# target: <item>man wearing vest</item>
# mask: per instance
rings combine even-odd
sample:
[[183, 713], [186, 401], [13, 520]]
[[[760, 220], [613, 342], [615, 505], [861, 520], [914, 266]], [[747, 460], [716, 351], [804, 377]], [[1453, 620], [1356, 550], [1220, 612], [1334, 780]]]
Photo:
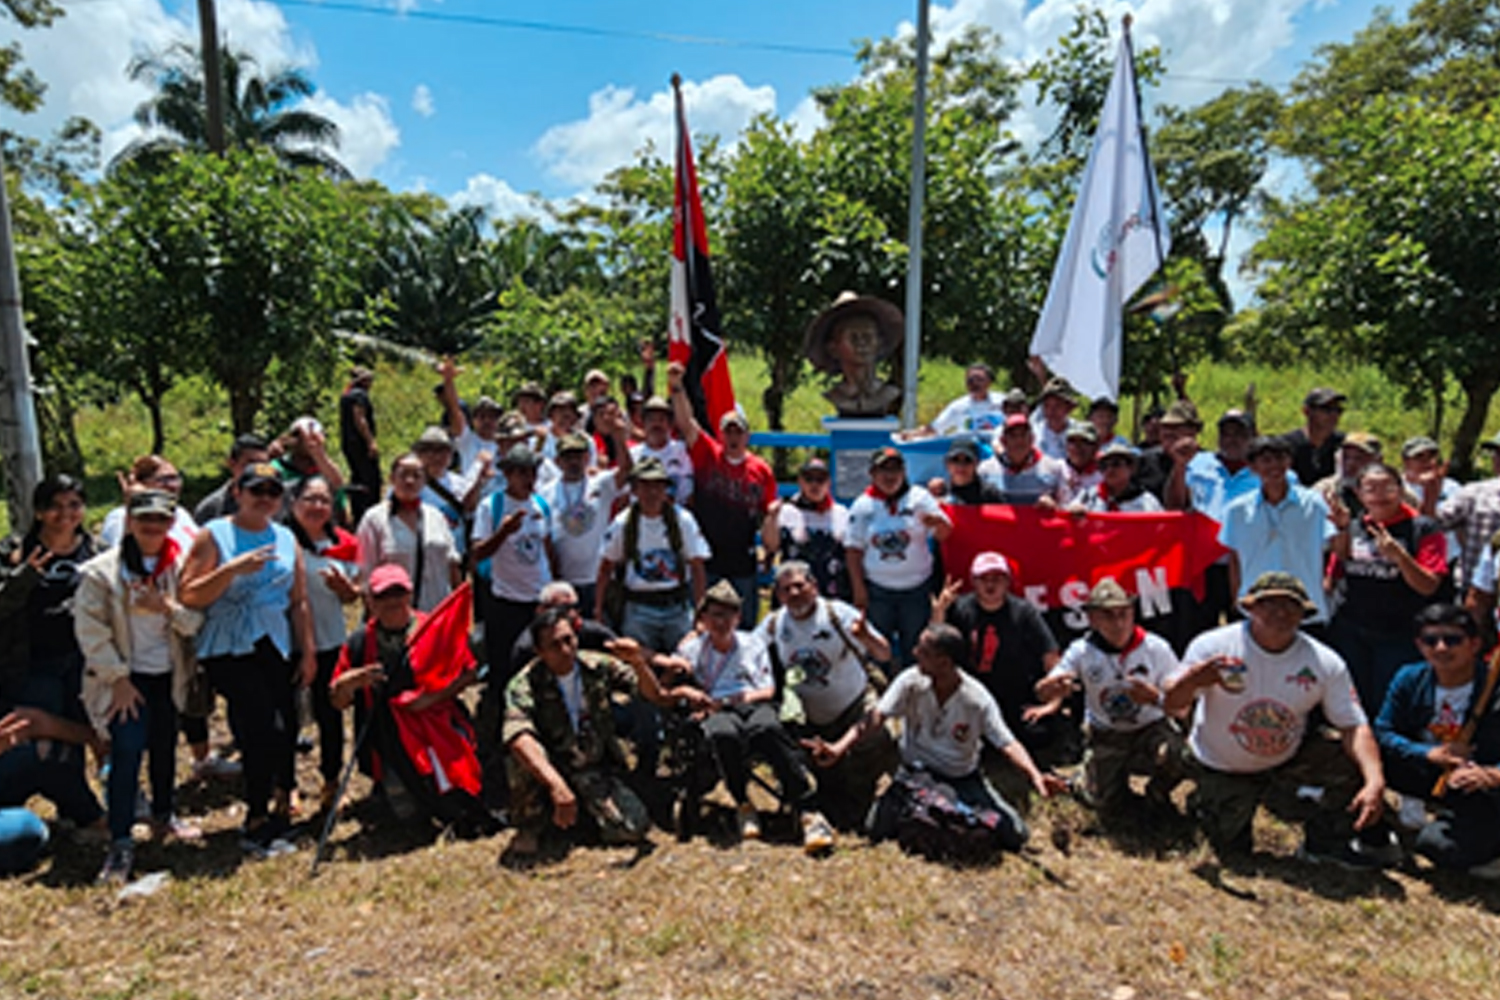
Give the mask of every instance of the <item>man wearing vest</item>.
[[705, 565], [711, 551], [692, 514], [668, 500], [668, 474], [658, 459], [647, 458], [636, 465], [633, 474], [635, 501], [615, 518], [605, 533], [595, 599], [594, 617], [605, 622], [608, 592], [611, 582], [623, 584], [623, 602], [617, 624], [622, 633], [652, 651], [671, 652], [693, 625], [693, 608], [707, 590]]

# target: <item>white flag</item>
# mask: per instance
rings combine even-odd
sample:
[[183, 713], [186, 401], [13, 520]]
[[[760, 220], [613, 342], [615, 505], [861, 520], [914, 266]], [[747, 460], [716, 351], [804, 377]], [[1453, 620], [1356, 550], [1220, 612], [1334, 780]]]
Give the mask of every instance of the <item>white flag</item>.
[[1126, 301], [1158, 268], [1170, 250], [1169, 232], [1157, 209], [1159, 199], [1140, 125], [1128, 34], [1121, 42], [1117, 62], [1059, 259], [1053, 273], [1046, 302], [1029, 350], [1086, 396], [1118, 399], [1123, 342], [1123, 308]]

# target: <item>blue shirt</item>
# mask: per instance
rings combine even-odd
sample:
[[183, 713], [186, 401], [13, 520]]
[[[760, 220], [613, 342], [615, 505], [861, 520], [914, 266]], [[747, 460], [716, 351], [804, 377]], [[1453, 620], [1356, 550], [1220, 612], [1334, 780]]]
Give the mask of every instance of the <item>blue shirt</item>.
[[1328, 509], [1322, 497], [1315, 492], [1298, 486], [1289, 486], [1287, 496], [1278, 504], [1269, 503], [1260, 489], [1231, 501], [1225, 509], [1218, 540], [1237, 554], [1240, 568], [1239, 596], [1243, 597], [1253, 582], [1264, 572], [1278, 571], [1291, 573], [1303, 583], [1318, 610], [1311, 622], [1328, 621], [1328, 608], [1322, 584], [1324, 565], [1324, 544], [1337, 533], [1328, 517]]
[[298, 551], [296, 540], [287, 527], [272, 523], [265, 531], [251, 532], [236, 526], [230, 517], [212, 520], [206, 526], [219, 550], [219, 566], [244, 553], [269, 545], [274, 545], [275, 556], [253, 574], [235, 576], [223, 594], [205, 609], [205, 619], [197, 637], [197, 651], [200, 658], [248, 655], [262, 637], [268, 638], [284, 658], [291, 655], [291, 641], [288, 614]]
[[1199, 451], [1187, 465], [1186, 480], [1192, 500], [1193, 508], [1222, 523], [1226, 506], [1232, 501], [1259, 489], [1260, 481], [1248, 464], [1231, 474], [1215, 452]]

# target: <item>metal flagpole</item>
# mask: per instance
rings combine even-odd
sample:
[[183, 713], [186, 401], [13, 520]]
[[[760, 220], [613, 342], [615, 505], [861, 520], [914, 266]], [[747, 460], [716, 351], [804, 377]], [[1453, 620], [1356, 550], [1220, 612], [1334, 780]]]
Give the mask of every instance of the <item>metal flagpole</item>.
[[0, 449], [3, 453], [5, 484], [9, 497], [9, 515], [12, 532], [22, 533], [32, 521], [31, 496], [42, 472], [41, 451], [22, 308], [20, 287], [15, 257], [7, 190], [4, 180], [4, 161], [0, 154]]
[[[1145, 189], [1152, 217], [1151, 225], [1158, 262], [1158, 267], [1165, 289], [1169, 289], [1166, 272], [1166, 257], [1162, 243], [1160, 223], [1160, 209], [1154, 175], [1154, 167], [1150, 158], [1146, 126], [1139, 83], [1135, 70], [1132, 34], [1133, 16], [1128, 13], [1122, 17], [1123, 38], [1128, 60], [1128, 70], [1132, 94], [1135, 104], [1139, 136], [1147, 178]], [[1170, 313], [1163, 324], [1167, 338], [1169, 362], [1176, 372], [1178, 363], [1174, 330]]]
[[917, 404], [922, 294], [923, 213], [925, 190], [925, 112], [929, 38], [929, 0], [918, 0], [914, 110], [908, 237], [908, 261], [905, 306], [905, 337], [902, 421], [905, 428], [917, 427]]

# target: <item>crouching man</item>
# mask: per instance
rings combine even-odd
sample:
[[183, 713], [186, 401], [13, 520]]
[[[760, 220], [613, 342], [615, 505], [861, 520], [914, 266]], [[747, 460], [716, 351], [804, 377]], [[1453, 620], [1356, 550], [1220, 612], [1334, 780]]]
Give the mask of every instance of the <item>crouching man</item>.
[[570, 609], [550, 606], [540, 613], [530, 627], [536, 655], [507, 685], [502, 738], [510, 754], [507, 767], [511, 796], [511, 821], [518, 830], [507, 851], [516, 861], [537, 855], [542, 834], [550, 827], [567, 831], [580, 821], [580, 806], [607, 846], [643, 842], [650, 824], [646, 807], [623, 780], [628, 765], [615, 731], [611, 707], [612, 693], [640, 694], [659, 707], [669, 704], [669, 696], [662, 692], [639, 644], [629, 638], [610, 642], [607, 653], [580, 652]]
[[[1001, 819], [997, 834], [1001, 848], [1018, 852], [1030, 835], [1022, 816], [994, 790], [980, 770], [981, 742], [988, 741], [1025, 775], [1038, 793], [1047, 798], [1066, 788], [1061, 779], [1039, 771], [1028, 752], [1005, 725], [997, 703], [985, 687], [959, 668], [968, 646], [960, 631], [947, 624], [932, 624], [922, 632], [916, 647], [917, 665], [901, 672], [884, 692], [875, 708], [834, 743], [812, 740], [813, 760], [824, 767], [835, 765], [856, 744], [891, 718], [903, 719], [901, 747], [902, 771], [925, 771], [950, 786], [960, 801], [971, 808], [996, 811]], [[893, 837], [900, 817], [900, 806], [888, 792], [872, 811], [869, 834], [876, 841]]]
[[1131, 774], [1147, 775], [1147, 804], [1155, 810], [1171, 809], [1170, 793], [1185, 776], [1185, 744], [1175, 724], [1162, 709], [1165, 681], [1180, 668], [1168, 642], [1136, 625], [1132, 599], [1115, 580], [1107, 578], [1095, 585], [1084, 605], [1091, 630], [1071, 644], [1053, 670], [1036, 685], [1036, 694], [1048, 713], [1057, 711], [1077, 684], [1084, 690], [1086, 747], [1083, 770], [1085, 795], [1105, 821], [1117, 820], [1137, 801], [1130, 787]]
[[[1391, 785], [1404, 796], [1402, 814], [1418, 827], [1414, 850], [1439, 867], [1465, 869], [1478, 878], [1500, 878], [1500, 717], [1494, 710], [1493, 684], [1487, 681], [1488, 668], [1479, 655], [1482, 642], [1477, 624], [1467, 610], [1449, 603], [1427, 606], [1416, 618], [1416, 644], [1424, 659], [1401, 668], [1392, 681], [1373, 727]], [[1430, 800], [1435, 817], [1428, 823], [1423, 800]]]
[[[1194, 640], [1185, 652], [1186, 666], [1167, 681], [1165, 709], [1175, 716], [1196, 705], [1188, 744], [1200, 766], [1191, 806], [1220, 860], [1244, 859], [1252, 850], [1251, 822], [1260, 803], [1285, 820], [1304, 823], [1303, 857], [1365, 868], [1399, 860], [1389, 830], [1380, 824], [1385, 783], [1378, 747], [1343, 660], [1334, 651], [1299, 631], [1302, 620], [1319, 612], [1301, 581], [1291, 574], [1272, 570], [1258, 577], [1239, 601], [1249, 620], [1210, 630]], [[1318, 707], [1342, 738], [1336, 743], [1308, 725], [1309, 715]]]

